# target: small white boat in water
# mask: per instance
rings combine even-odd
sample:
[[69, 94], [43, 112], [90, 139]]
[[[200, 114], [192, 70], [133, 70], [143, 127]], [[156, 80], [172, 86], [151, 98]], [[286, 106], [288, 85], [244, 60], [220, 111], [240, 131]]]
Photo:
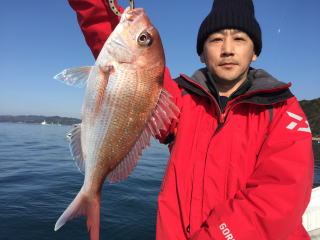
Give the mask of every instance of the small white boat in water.
[[46, 123], [45, 119], [42, 123], [41, 121], [41, 125], [47, 125], [47, 121]]
[[312, 240], [320, 240], [320, 187], [319, 187], [312, 189], [312, 193], [310, 202], [303, 216], [303, 224], [305, 228], [308, 232]]

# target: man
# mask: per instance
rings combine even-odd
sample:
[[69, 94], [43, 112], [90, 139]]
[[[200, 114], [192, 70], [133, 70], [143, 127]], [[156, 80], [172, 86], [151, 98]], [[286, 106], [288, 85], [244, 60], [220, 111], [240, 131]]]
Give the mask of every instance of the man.
[[[302, 225], [302, 215], [309, 201], [313, 176], [313, 159], [310, 128], [296, 98], [292, 94], [289, 89], [290, 85], [280, 82], [264, 71], [250, 68], [250, 64], [257, 59], [262, 49], [261, 32], [260, 27], [254, 16], [254, 7], [251, 0], [215, 0], [212, 9], [199, 28], [197, 44], [197, 52], [206, 67], [195, 72], [191, 78], [184, 75], [172, 80], [166, 68], [164, 84], [181, 111], [178, 121], [172, 122], [170, 129], [160, 141], [171, 145], [171, 155], [159, 195], [156, 238], [163, 240], [190, 239], [195, 240], [199, 239], [276, 240], [300, 240], [309, 238]], [[77, 13], [80, 26], [93, 53], [97, 57], [105, 41], [119, 20], [111, 11], [106, 1], [94, 0], [69, 0], [72, 7]]]

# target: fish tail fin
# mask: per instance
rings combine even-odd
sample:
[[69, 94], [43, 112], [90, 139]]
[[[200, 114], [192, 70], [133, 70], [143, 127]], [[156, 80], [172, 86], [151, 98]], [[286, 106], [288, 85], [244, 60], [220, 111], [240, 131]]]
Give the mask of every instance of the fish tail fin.
[[87, 216], [87, 226], [88, 230], [90, 233], [90, 240], [99, 240], [100, 222], [100, 196], [98, 196], [98, 197], [92, 200], [88, 207]]
[[89, 197], [81, 191], [80, 191], [76, 197], [56, 222], [54, 230], [56, 231], [62, 227], [68, 221], [80, 216], [87, 216], [87, 227], [90, 232], [90, 240], [99, 240], [100, 218], [100, 193], [94, 197]]

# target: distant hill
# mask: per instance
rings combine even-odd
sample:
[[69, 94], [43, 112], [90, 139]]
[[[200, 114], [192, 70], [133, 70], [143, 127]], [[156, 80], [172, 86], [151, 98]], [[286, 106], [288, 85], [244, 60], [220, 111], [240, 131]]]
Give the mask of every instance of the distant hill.
[[27, 115], [13, 116], [9, 115], [0, 115], [0, 122], [5, 122], [22, 123], [39, 124], [45, 121], [48, 124], [53, 124], [70, 125], [77, 124], [81, 122], [81, 120], [76, 118], [72, 118], [56, 116], [47, 116]]
[[316, 98], [318, 99], [308, 100], [304, 100], [300, 101], [300, 104], [304, 111], [308, 119], [313, 135], [313, 137], [320, 137], [320, 98]]

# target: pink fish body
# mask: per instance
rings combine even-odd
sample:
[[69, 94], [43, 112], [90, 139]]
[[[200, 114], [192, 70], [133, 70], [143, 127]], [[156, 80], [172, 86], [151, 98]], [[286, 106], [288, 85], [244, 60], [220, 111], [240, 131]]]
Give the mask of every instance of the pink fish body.
[[175, 118], [179, 111], [171, 101], [168, 94], [163, 90], [163, 79], [165, 64], [165, 59], [161, 40], [158, 32], [142, 9], [131, 9], [127, 8], [123, 14], [119, 24], [104, 45], [94, 66], [66, 70], [54, 77], [70, 85], [86, 85], [86, 92], [82, 110], [82, 123], [75, 127], [69, 134], [71, 152], [79, 167], [84, 173], [84, 183], [77, 196], [60, 217], [55, 226], [56, 231], [69, 220], [82, 215], [87, 216], [87, 224], [91, 240], [99, 239], [100, 209], [100, 197], [103, 184], [106, 178], [110, 183], [125, 179], [133, 170], [142, 151], [149, 143], [151, 136], [160, 135], [160, 130], [165, 130], [171, 119]]

